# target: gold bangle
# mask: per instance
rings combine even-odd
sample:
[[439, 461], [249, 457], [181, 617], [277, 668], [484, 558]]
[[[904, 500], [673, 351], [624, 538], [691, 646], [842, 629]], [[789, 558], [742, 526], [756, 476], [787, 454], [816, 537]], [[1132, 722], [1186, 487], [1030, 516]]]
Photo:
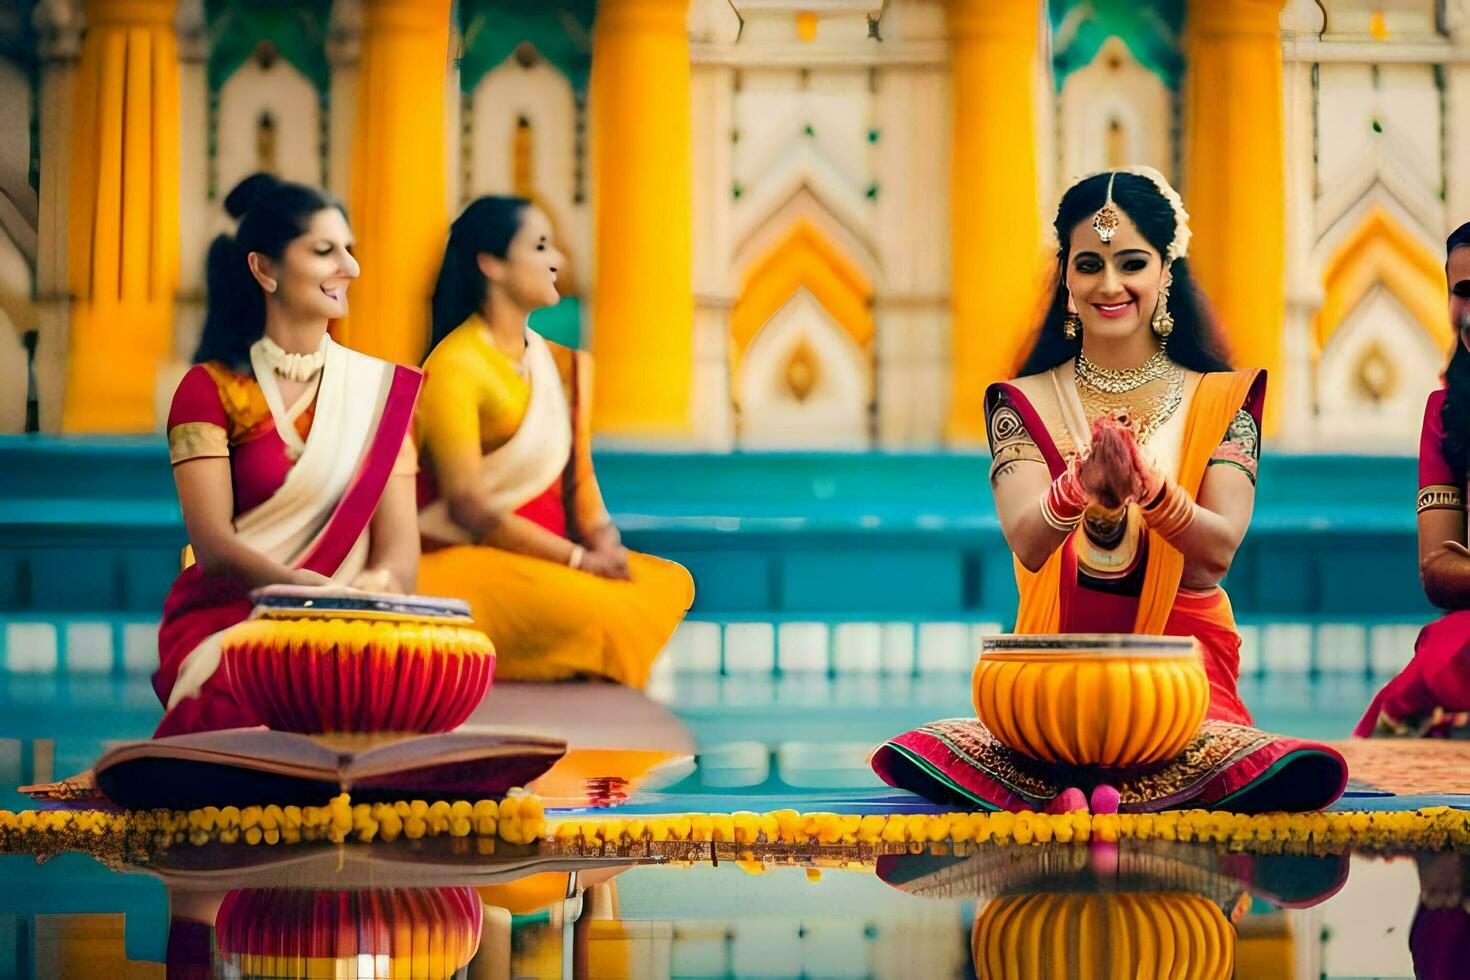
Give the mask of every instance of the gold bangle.
[[580, 545], [574, 544], [566, 565], [575, 570], [580, 570], [585, 554], [585, 549]]
[[1431, 485], [1421, 489], [1418, 494], [1416, 513], [1423, 513], [1429, 510], [1443, 509], [1455, 511], [1464, 510], [1464, 491], [1455, 485]]

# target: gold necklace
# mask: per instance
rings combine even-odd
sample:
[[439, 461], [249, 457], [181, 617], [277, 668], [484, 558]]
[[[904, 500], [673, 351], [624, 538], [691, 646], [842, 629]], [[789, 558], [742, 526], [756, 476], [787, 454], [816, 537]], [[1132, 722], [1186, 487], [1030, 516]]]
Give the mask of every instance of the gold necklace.
[[1076, 374], [1079, 380], [1096, 390], [1113, 394], [1125, 393], [1166, 375], [1173, 365], [1162, 347], [1138, 367], [1118, 370], [1100, 367], [1091, 362], [1081, 350], [1076, 356]]
[[1098, 368], [1079, 354], [1076, 373], [1078, 394], [1089, 424], [1104, 415], [1122, 413], [1132, 420], [1137, 440], [1141, 445], [1177, 411], [1182, 401], [1186, 371], [1171, 361], [1161, 351], [1139, 367], [1118, 371]]

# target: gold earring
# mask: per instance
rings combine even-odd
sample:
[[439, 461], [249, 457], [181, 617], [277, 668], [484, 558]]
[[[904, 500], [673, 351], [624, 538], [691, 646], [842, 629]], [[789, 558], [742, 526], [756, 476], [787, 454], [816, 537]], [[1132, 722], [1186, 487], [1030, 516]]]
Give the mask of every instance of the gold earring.
[[1076, 340], [1080, 332], [1082, 326], [1080, 316], [1075, 312], [1069, 310], [1063, 322], [1063, 329], [1064, 337], [1068, 340]]
[[1153, 331], [1160, 339], [1165, 339], [1171, 334], [1174, 327], [1174, 319], [1168, 310], [1169, 290], [1170, 283], [1166, 281], [1161, 287], [1155, 311], [1151, 323]]

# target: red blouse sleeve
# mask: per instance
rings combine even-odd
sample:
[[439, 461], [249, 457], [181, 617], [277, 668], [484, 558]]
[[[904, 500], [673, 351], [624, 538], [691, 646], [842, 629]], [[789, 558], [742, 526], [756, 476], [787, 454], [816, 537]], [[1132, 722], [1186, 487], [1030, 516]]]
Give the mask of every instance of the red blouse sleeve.
[[1423, 423], [1419, 456], [1419, 488], [1438, 486], [1458, 486], [1461, 482], [1446, 460], [1443, 451], [1444, 431], [1441, 415], [1446, 395], [1444, 388], [1431, 393], [1427, 401]]
[[185, 375], [175, 392], [168, 417], [167, 430], [171, 461], [175, 464], [200, 457], [225, 457], [229, 456], [228, 437], [229, 420], [215, 380], [204, 365], [195, 365]]
[[170, 430], [180, 424], [192, 422], [208, 422], [225, 429], [229, 423], [215, 380], [203, 364], [194, 366], [186, 373], [176, 390], [172, 401], [167, 425]]

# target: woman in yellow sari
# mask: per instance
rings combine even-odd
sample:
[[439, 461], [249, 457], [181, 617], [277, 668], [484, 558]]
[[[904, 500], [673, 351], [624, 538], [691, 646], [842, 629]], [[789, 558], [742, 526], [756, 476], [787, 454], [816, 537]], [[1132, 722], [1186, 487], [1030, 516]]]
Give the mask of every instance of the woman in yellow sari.
[[1316, 809], [1336, 799], [1347, 782], [1344, 760], [1333, 749], [1257, 731], [1237, 689], [1240, 640], [1227, 595], [1219, 586], [1247, 529], [1253, 506], [1265, 377], [1261, 370], [1230, 371], [1185, 261], [1190, 234], [1182, 201], [1160, 174], [1146, 167], [1096, 174], [1073, 185], [1060, 202], [1056, 225], [1059, 267], [1051, 307], [1019, 378], [987, 391], [987, 419], [992, 455], [991, 482], [1002, 530], [1016, 557], [1020, 598], [1015, 633], [1115, 633], [1192, 636], [1198, 640], [1210, 688], [1206, 725], [1180, 758], [1155, 771], [1126, 773], [1071, 772], [1039, 765], [1005, 748], [975, 719], [935, 723], [891, 740], [875, 754], [873, 765], [888, 782], [947, 801], [960, 798], [992, 807], [1074, 809], [1086, 802], [1073, 782], [1093, 785], [1092, 808], [1146, 810], [1178, 805], [1228, 805], [1233, 809]]
[[603, 502], [593, 469], [590, 440], [591, 362], [586, 354], [547, 341], [527, 326], [531, 311], [557, 303], [556, 272], [563, 259], [552, 241], [550, 222], [538, 208], [520, 197], [483, 197], [470, 204], [454, 223], [433, 300], [433, 334], [416, 426], [422, 457], [419, 522], [423, 548], [418, 588], [426, 593], [462, 597], [470, 603], [477, 625], [496, 643], [498, 679], [546, 681], [598, 677], [641, 688], [653, 661], [693, 601], [693, 581], [683, 566], [626, 550]]

